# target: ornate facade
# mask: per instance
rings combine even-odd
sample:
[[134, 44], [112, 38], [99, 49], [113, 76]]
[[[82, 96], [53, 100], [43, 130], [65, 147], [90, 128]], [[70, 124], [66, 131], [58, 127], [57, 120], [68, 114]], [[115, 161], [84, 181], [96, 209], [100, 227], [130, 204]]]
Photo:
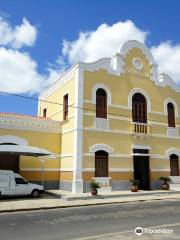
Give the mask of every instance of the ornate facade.
[[[52, 85], [39, 95], [38, 118], [0, 114], [0, 134], [2, 139], [8, 136], [20, 137], [34, 146], [42, 147], [54, 153], [55, 158], [45, 161], [45, 185], [50, 188], [58, 188], [71, 191], [75, 193], [89, 191], [89, 183], [93, 178], [100, 182], [103, 190], [108, 191], [129, 189], [129, 179], [134, 178], [139, 180], [140, 189], [152, 189], [159, 188], [159, 176], [166, 176], [179, 177], [180, 139], [180, 89], [167, 74], [158, 75], [157, 65], [149, 49], [141, 43], [133, 40], [126, 42], [112, 58], [104, 58], [92, 63], [78, 63], [71, 68]], [[32, 181], [41, 181], [41, 163], [31, 157], [20, 157], [19, 172]]]

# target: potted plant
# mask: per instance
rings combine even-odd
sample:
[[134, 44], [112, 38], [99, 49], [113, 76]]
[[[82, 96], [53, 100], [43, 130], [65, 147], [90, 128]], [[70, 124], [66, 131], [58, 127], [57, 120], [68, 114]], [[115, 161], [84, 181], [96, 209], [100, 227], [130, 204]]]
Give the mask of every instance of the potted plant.
[[171, 182], [171, 179], [168, 177], [164, 177], [162, 176], [158, 179], [162, 182], [161, 185], [161, 189], [164, 190], [169, 190], [169, 182]]
[[92, 181], [91, 183], [90, 181], [91, 194], [94, 196], [96, 196], [98, 192], [97, 189], [100, 188], [100, 184], [98, 182], [94, 181]]
[[138, 190], [138, 184], [139, 184], [138, 180], [132, 179], [130, 179], [131, 185], [131, 191], [133, 192], [137, 192]]

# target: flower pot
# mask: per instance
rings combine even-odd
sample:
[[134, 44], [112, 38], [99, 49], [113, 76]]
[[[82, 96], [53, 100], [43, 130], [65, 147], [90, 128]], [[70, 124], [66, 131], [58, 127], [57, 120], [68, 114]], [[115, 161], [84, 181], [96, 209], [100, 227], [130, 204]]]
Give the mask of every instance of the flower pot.
[[97, 195], [97, 189], [92, 189], [91, 192], [92, 195], [95, 196]]
[[162, 183], [161, 185], [161, 189], [164, 190], [169, 190], [169, 184], [167, 183]]
[[137, 192], [138, 190], [138, 186], [133, 185], [131, 189], [132, 192]]

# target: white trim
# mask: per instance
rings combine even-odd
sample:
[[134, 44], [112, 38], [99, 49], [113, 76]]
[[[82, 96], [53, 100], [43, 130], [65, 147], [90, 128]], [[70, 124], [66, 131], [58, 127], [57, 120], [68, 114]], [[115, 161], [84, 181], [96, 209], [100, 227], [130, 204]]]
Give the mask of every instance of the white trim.
[[95, 168], [83, 168], [83, 172], [95, 172]]
[[5, 143], [11, 143], [19, 145], [23, 145], [27, 146], [28, 145], [28, 141], [25, 139], [17, 136], [11, 135], [2, 135], [4, 136], [0, 136], [0, 144]]
[[165, 155], [168, 159], [170, 156], [170, 155], [174, 154], [180, 157], [180, 150], [173, 148], [168, 149], [165, 153]]
[[180, 137], [172, 137], [165, 135], [155, 134], [151, 134], [151, 136], [155, 137], [164, 138], [173, 139], [180, 140]]
[[99, 59], [95, 61], [90, 63], [80, 62], [79, 63], [80, 67], [81, 66], [84, 71], [88, 71], [92, 72], [97, 71], [101, 69], [105, 69], [109, 74], [113, 74], [115, 75], [117, 74], [115, 70], [112, 68], [111, 63], [112, 59], [110, 58], [102, 58], [100, 59]]
[[46, 172], [48, 171], [53, 172], [59, 172], [59, 168], [42, 168], [44, 169], [40, 168], [20, 168], [20, 171], [28, 171], [39, 172], [40, 171], [41, 173], [42, 170]]
[[[141, 59], [136, 57], [137, 58], [133, 58], [133, 62], [132, 60], [133, 66], [136, 68], [134, 69], [141, 70], [142, 70], [143, 66], [142, 60]], [[139, 62], [140, 66], [137, 65], [137, 62]]]
[[166, 156], [161, 155], [157, 154], [152, 154], [151, 157], [151, 159], [157, 159], [168, 160]]
[[61, 122], [45, 118], [39, 118], [27, 116], [16, 115], [6, 114], [0, 113], [0, 128], [3, 129], [14, 129], [24, 131], [28, 131], [47, 132], [57, 132], [55, 133], [61, 132]]
[[75, 119], [74, 117], [76, 130], [74, 132], [74, 169], [73, 173], [72, 192], [75, 193], [83, 193], [83, 189], [82, 170], [82, 165], [83, 157], [82, 159], [83, 139], [83, 69], [79, 66], [76, 71], [75, 84]]
[[158, 64], [156, 63], [150, 50], [142, 43], [136, 40], [130, 40], [128, 41], [123, 44], [118, 52], [121, 52], [119, 53], [125, 56], [132, 48], [138, 48], [142, 50], [148, 60], [149, 60], [150, 64], [156, 64], [154, 65]]
[[153, 154], [140, 153], [131, 153], [131, 156], [151, 156]]
[[64, 172], [73, 172], [73, 168], [60, 168], [59, 171]]
[[134, 144], [130, 147], [133, 149], [146, 149], [150, 150], [152, 148], [150, 146], [137, 144]]
[[150, 169], [151, 172], [169, 172], [170, 171], [169, 167], [168, 169]]
[[[132, 159], [133, 157], [132, 153], [125, 154], [119, 153], [110, 153], [109, 156], [109, 158], [127, 158]], [[149, 155], [151, 159], [160, 159], [167, 160], [169, 159], [165, 156], [163, 156], [159, 154], [148, 154], [148, 157]], [[94, 153], [83, 153], [83, 156], [88, 157], [94, 157]], [[140, 155], [139, 153], [138, 156]], [[147, 157], [147, 154], [146, 155]]]
[[120, 105], [116, 104], [112, 104], [108, 107], [111, 107], [123, 109], [129, 110], [128, 106]]
[[[131, 124], [132, 122], [132, 117], [124, 116], [118, 116], [110, 114], [108, 114], [108, 120], [114, 120], [129, 121]], [[149, 120], [148, 123], [152, 125], [150, 126], [156, 125], [160, 126], [164, 126], [167, 127], [167, 122], [158, 122], [153, 120]], [[95, 117], [95, 112], [84, 112], [84, 114], [82, 115], [86, 116]], [[176, 124], [176, 127], [180, 127], [180, 125]], [[164, 113], [161, 115], [166, 116]], [[152, 113], [151, 111], [150, 113]]]
[[154, 114], [166, 116], [164, 113], [165, 112], [152, 111], [148, 113], [153, 114]]
[[129, 168], [109, 168], [109, 172], [133, 172], [134, 170], [135, 169]]
[[73, 170], [73, 168], [42, 168], [44, 169], [40, 168], [20, 168], [20, 171], [30, 171], [39, 172], [40, 171], [41, 173], [42, 170], [46, 172], [61, 172], [59, 171], [68, 172], [72, 172]]
[[76, 128], [72, 128], [67, 130], [62, 130], [62, 135], [65, 134], [76, 131]]
[[180, 88], [175, 82], [168, 74], [162, 73], [161, 73], [158, 78], [158, 81], [156, 83], [157, 86], [164, 87], [168, 86], [175, 91], [175, 92], [180, 93]]
[[133, 95], [137, 93], [141, 93], [146, 99], [147, 103], [147, 112], [150, 113], [151, 111], [151, 103], [150, 98], [146, 91], [140, 88], [136, 88], [132, 89], [129, 93], [128, 98], [128, 108], [131, 109], [132, 109], [132, 99]]
[[41, 100], [46, 100], [48, 96], [50, 96], [62, 86], [69, 81], [75, 77], [75, 73], [77, 68], [78, 68], [79, 64], [75, 64], [66, 71], [63, 74], [58, 77], [57, 81], [56, 81], [42, 92], [40, 93], [39, 98]]
[[72, 153], [70, 154], [61, 154], [60, 157], [63, 158], [70, 157], [74, 157], [74, 154]]
[[128, 154], [114, 153], [113, 154], [109, 154], [109, 157], [114, 158], [131, 158], [131, 156], [132, 155]]
[[[131, 155], [130, 154], [126, 154], [114, 153], [110, 153], [109, 156], [111, 158], [131, 158]], [[87, 153], [83, 153], [83, 156], [92, 157], [94, 157], [94, 152], [91, 152]]]
[[[133, 133], [131, 131], [127, 131], [115, 130], [103, 130], [103, 132], [109, 133], [121, 134], [125, 134], [126, 136], [126, 134], [130, 135]], [[90, 127], [85, 127], [84, 130], [87, 131], [96, 131], [94, 132], [98, 131], [96, 132], [102, 132], [101, 130], [92, 128]]]
[[[130, 40], [126, 42], [121, 46], [121, 47], [119, 51], [120, 55], [123, 55], [124, 57], [125, 58], [127, 54], [128, 54], [131, 49], [135, 48], [139, 48], [144, 54], [146, 58], [149, 62], [150, 65], [152, 65], [152, 71], [151, 69], [152, 75], [152, 80], [156, 82], [158, 82], [158, 77], [157, 64], [152, 55], [151, 51], [142, 43], [138, 41], [134, 40]], [[124, 60], [123, 65], [125, 62]]]
[[106, 84], [102, 83], [99, 83], [95, 84], [92, 88], [92, 103], [95, 104], [96, 104], [96, 93], [99, 88], [101, 88], [105, 90], [107, 95], [107, 104], [110, 105], [111, 105], [112, 100], [111, 91], [110, 89]]
[[178, 108], [177, 104], [174, 100], [170, 98], [166, 98], [164, 101], [164, 111], [165, 115], [168, 115], [167, 108], [168, 103], [172, 103], [174, 107], [175, 111], [175, 116], [178, 117], [179, 113], [178, 112]]
[[91, 145], [93, 146], [89, 147], [89, 151], [90, 153], [94, 153], [100, 150], [101, 150], [105, 151], [109, 153], [113, 153], [114, 151], [114, 149], [110, 146], [106, 144], [100, 143], [99, 144]]
[[[135, 171], [131, 168], [109, 168], [109, 172], [130, 172]], [[95, 172], [95, 168], [83, 168], [83, 172]]]
[[[103, 130], [104, 133], [121, 134], [130, 135], [134, 134], [131, 132], [133, 131], [129, 131], [113, 130]], [[164, 138], [173, 139], [169, 137], [167, 135], [153, 134], [147, 134], [147, 138], [149, 136], [161, 138]], [[86, 128], [82, 128], [86, 131], [101, 132], [100, 130], [92, 128], [93, 127], [84, 127]], [[174, 137], [172, 138], [178, 140], [180, 139], [180, 137]]]

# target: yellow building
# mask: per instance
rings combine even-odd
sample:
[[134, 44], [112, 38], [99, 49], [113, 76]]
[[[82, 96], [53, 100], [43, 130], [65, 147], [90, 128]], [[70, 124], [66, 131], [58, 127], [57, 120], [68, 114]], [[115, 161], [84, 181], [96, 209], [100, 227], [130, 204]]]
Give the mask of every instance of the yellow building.
[[[103, 189], [107, 191], [128, 189], [131, 177], [139, 181], [140, 189], [152, 189], [159, 188], [159, 176], [179, 176], [180, 138], [180, 89], [167, 74], [158, 75], [157, 65], [149, 49], [139, 42], [133, 40], [125, 43], [112, 58], [104, 58], [92, 63], [83, 63], [79, 62], [62, 75], [55, 83], [39, 95], [38, 118], [23, 116], [0, 114], [0, 144], [16, 144], [39, 147], [52, 152], [55, 157], [44, 160], [44, 166], [45, 174], [44, 178], [46, 187], [51, 188], [58, 188], [71, 191], [75, 193], [89, 191], [89, 182], [95, 179], [101, 183]], [[29, 180], [39, 182], [42, 177], [42, 169], [41, 162], [34, 157], [19, 156], [19, 172]], [[6, 151], [5, 158], [1, 154], [0, 161], [0, 168], [4, 168], [3, 160], [10, 155]]]

